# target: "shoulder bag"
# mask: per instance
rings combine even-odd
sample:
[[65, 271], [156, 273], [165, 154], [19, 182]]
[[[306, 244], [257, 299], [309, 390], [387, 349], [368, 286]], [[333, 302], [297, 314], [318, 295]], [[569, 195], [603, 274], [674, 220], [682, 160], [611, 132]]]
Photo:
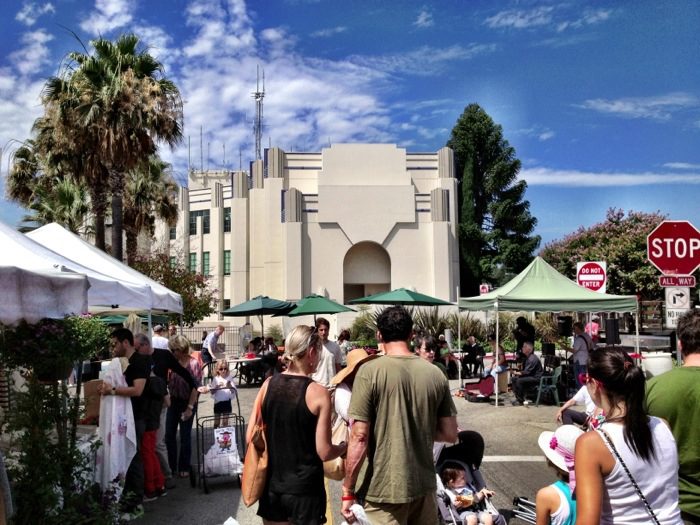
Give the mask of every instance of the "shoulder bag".
[[653, 522], [657, 525], [661, 525], [654, 512], [640, 488], [634, 479], [622, 458], [618, 452], [609, 435], [603, 428], [599, 428], [599, 430], [610, 447], [628, 477], [651, 517]]
[[268, 452], [265, 434], [265, 425], [262, 419], [262, 405], [266, 392], [268, 379], [263, 386], [263, 392], [255, 408], [255, 423], [251, 439], [247, 444], [247, 448], [244, 461], [243, 470], [241, 478], [241, 485], [242, 499], [248, 508], [260, 499], [267, 481], [268, 459]]
[[[345, 476], [345, 459], [339, 456], [339, 457], [323, 462], [323, 469], [325, 477], [329, 479], [338, 481], [343, 479]], [[332, 430], [331, 442], [336, 445], [348, 440], [348, 427], [345, 421], [340, 416], [336, 416], [336, 420]]]

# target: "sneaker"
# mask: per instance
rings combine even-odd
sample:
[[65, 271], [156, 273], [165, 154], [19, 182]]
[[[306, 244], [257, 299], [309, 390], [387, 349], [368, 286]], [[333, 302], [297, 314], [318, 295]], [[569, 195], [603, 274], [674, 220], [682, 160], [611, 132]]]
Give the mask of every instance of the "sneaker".
[[154, 493], [145, 493], [143, 499], [143, 503], [148, 503], [157, 500], [159, 496], [156, 492], [152, 492]]
[[121, 515], [121, 520], [127, 522], [135, 520], [140, 518], [144, 516], [144, 509], [143, 505], [138, 505], [132, 509], [132, 510]]
[[514, 406], [522, 406], [523, 404], [522, 402], [516, 399], [515, 399], [511, 401], [511, 404]]

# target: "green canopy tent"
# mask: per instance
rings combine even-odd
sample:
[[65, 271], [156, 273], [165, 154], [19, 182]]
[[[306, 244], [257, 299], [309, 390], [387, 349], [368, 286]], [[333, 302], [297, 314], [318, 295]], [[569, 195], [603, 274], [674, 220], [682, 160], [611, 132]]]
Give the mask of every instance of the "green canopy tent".
[[[594, 292], [581, 287], [560, 273], [540, 257], [536, 257], [523, 271], [506, 284], [486, 294], [472, 297], [459, 298], [459, 309], [474, 311], [493, 311], [496, 315], [496, 350], [498, 354], [498, 312], [503, 311], [529, 311], [552, 312], [568, 311], [579, 312], [630, 312], [635, 314], [635, 327], [637, 331], [637, 345], [639, 344], [638, 331], [638, 306], [636, 296], [605, 294]], [[496, 392], [496, 402], [498, 405], [498, 392]]]
[[306, 315], [314, 315], [314, 319], [318, 314], [333, 314], [351, 311], [357, 311], [325, 297], [315, 294], [311, 294], [298, 301], [296, 307], [284, 315], [292, 317]]

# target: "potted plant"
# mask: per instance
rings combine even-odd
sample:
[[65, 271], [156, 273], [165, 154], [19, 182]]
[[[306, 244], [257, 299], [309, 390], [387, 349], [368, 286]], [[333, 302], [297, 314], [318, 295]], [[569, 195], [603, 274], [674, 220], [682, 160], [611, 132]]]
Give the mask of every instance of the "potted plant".
[[[79, 395], [71, 398], [65, 381], [72, 366], [107, 348], [109, 344], [109, 330], [99, 319], [86, 315], [56, 320], [45, 319], [34, 325], [23, 322], [14, 327], [0, 326], [0, 361], [6, 369], [18, 371], [25, 380], [24, 384], [15, 386], [14, 403], [3, 424], [3, 430], [8, 432], [11, 447], [6, 457], [16, 506], [14, 524], [45, 523], [117, 523], [114, 498], [100, 493], [91, 481], [90, 470], [95, 444], [78, 443], [76, 432], [79, 415]], [[57, 376], [62, 382], [50, 379]]]

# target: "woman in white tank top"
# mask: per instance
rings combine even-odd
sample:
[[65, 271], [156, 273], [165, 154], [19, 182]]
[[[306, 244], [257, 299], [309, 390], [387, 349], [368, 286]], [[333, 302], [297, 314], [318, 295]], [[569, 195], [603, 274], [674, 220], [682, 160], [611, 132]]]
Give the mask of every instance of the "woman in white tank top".
[[588, 433], [577, 440], [575, 454], [577, 513], [576, 525], [618, 524], [631, 525], [646, 524], [675, 525], [682, 524], [678, 504], [678, 457], [674, 438], [664, 421], [647, 415], [644, 409], [645, 378], [642, 371], [624, 351], [613, 348], [606, 348], [590, 353], [586, 383], [595, 404], [606, 412], [606, 421], [598, 430]]

